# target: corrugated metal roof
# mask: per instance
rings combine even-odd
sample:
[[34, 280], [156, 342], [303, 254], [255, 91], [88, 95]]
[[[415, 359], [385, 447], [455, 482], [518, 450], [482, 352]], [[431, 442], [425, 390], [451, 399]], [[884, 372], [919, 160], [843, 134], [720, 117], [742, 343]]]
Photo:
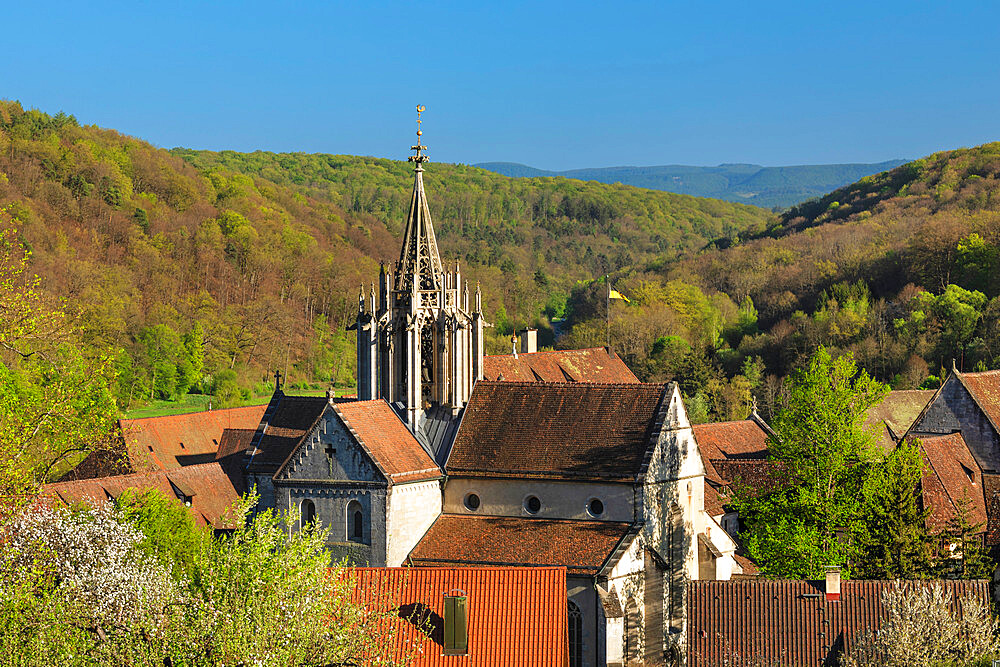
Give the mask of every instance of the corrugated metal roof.
[[446, 465], [448, 474], [559, 478], [598, 478], [619, 481], [634, 481], [640, 477], [655, 443], [653, 435], [668, 386], [659, 384], [632, 384], [500, 382], [482, 380], [477, 382], [467, 405]]
[[572, 381], [576, 382], [639, 383], [638, 379], [618, 356], [601, 347], [573, 350], [562, 350], [504, 355], [489, 355], [484, 357], [484, 377], [489, 380], [559, 382]]
[[[435, 567], [431, 568], [351, 568], [345, 572], [353, 581], [352, 593], [355, 602], [384, 605], [399, 608], [394, 646], [388, 648], [390, 654], [401, 657], [406, 655], [406, 646], [418, 641], [419, 654], [412, 664], [418, 667], [459, 666], [562, 667], [568, 666], [568, 646], [566, 569], [558, 567], [498, 567], [460, 568]], [[443, 656], [444, 594], [463, 591], [467, 599], [468, 629], [468, 654], [463, 656]], [[422, 636], [413, 624], [405, 619], [415, 614], [430, 618], [430, 636]]]
[[882, 581], [842, 581], [840, 601], [826, 601], [823, 582], [792, 580], [754, 580], [689, 582], [687, 589], [688, 612], [687, 639], [688, 667], [718, 667], [731, 664], [761, 664], [794, 667], [815, 667], [835, 664], [838, 654], [851, 649], [857, 637], [867, 631], [877, 629], [883, 619], [882, 592], [900, 585], [941, 585], [957, 599], [971, 595], [989, 604], [989, 583], [984, 581], [904, 582]]

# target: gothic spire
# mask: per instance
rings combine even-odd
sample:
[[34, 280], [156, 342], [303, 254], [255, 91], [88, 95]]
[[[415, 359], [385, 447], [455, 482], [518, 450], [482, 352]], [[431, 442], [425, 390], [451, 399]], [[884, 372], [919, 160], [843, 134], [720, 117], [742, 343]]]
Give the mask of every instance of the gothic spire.
[[429, 160], [423, 152], [427, 147], [421, 144], [422, 133], [420, 116], [426, 107], [418, 104], [417, 109], [417, 144], [411, 147], [416, 153], [407, 160], [415, 163], [415, 179], [396, 276], [396, 289], [409, 291], [414, 287], [411, 282], [416, 277], [418, 290], [439, 290], [442, 283], [443, 269], [437, 246], [431, 217], [426, 198], [422, 177], [423, 169], [422, 164]]

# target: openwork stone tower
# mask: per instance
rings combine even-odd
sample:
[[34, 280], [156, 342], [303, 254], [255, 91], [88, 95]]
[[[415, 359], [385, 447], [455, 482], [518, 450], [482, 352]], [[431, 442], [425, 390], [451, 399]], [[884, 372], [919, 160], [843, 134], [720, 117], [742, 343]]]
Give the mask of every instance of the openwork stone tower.
[[408, 161], [415, 163], [414, 185], [399, 259], [392, 271], [387, 271], [384, 264], [380, 273], [377, 299], [374, 284], [367, 301], [362, 287], [357, 323], [358, 397], [362, 400], [384, 398], [402, 412], [411, 431], [418, 432], [424, 412], [445, 407], [456, 416], [471, 395], [473, 382], [482, 377], [484, 344], [481, 294], [477, 287], [471, 310], [469, 288], [463, 283], [458, 263], [451, 272], [444, 269], [438, 249], [422, 177], [426, 146], [421, 145], [420, 115], [424, 108], [418, 105], [418, 140]]

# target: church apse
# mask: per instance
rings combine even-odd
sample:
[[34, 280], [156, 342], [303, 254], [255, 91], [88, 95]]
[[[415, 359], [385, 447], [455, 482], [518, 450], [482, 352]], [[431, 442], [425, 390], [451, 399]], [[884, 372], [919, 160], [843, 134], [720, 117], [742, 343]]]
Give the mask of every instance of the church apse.
[[423, 182], [424, 163], [428, 160], [421, 142], [420, 117], [423, 107], [418, 107], [418, 140], [408, 161], [415, 163], [413, 189], [399, 258], [392, 270], [383, 266], [380, 272], [377, 295], [373, 284], [368, 300], [362, 287], [356, 326], [358, 363], [358, 396], [361, 401], [384, 397], [403, 418], [411, 432], [417, 435], [430, 416], [446, 421], [456, 417], [468, 400], [474, 381], [482, 377], [484, 352], [482, 302], [478, 286], [473, 298], [457, 263], [448, 271], [441, 260]]

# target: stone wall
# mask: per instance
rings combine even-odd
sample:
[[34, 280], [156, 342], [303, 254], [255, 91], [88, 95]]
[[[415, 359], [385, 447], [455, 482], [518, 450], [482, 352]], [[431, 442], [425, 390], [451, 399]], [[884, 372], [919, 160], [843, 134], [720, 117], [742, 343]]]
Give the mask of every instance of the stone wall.
[[954, 372], [946, 381], [940, 392], [932, 401], [925, 412], [911, 428], [910, 433], [918, 437], [922, 435], [941, 435], [961, 431], [962, 435], [978, 462], [985, 472], [1000, 472], [1000, 441], [993, 426]]

